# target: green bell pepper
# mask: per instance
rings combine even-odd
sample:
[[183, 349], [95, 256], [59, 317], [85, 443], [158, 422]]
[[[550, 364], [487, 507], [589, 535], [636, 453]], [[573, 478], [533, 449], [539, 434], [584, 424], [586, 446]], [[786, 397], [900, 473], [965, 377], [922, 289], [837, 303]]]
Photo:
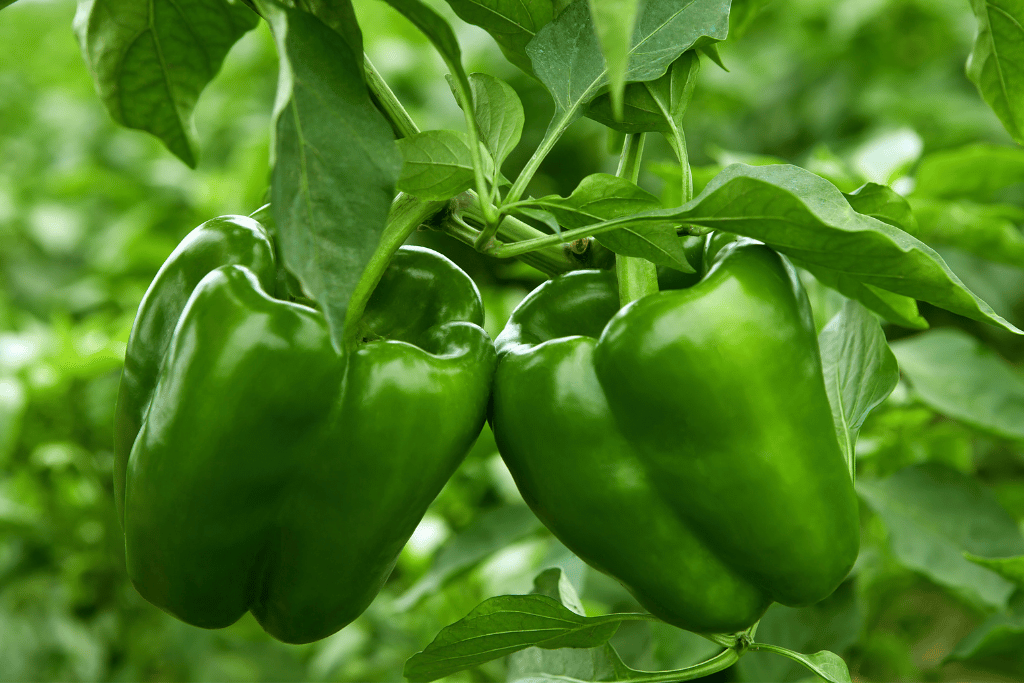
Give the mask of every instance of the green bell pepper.
[[587, 563], [619, 580], [652, 614], [683, 629], [700, 632], [737, 632], [754, 624], [773, 601], [792, 606], [808, 605], [827, 597], [846, 576], [858, 554], [859, 526], [856, 496], [835, 433], [808, 302], [794, 269], [764, 245], [740, 242], [722, 245], [702, 280], [688, 289], [659, 292], [619, 309], [613, 274], [587, 270], [563, 275], [540, 286], [521, 303], [496, 341], [499, 356], [490, 417], [498, 448], [527, 503], [551, 531]]
[[364, 611], [389, 576], [399, 553], [428, 507], [473, 443], [483, 425], [495, 361], [493, 345], [482, 328], [483, 308], [477, 287], [455, 264], [433, 251], [411, 247], [400, 248], [373, 293], [360, 324], [366, 338], [353, 352], [341, 355], [332, 347], [326, 322], [318, 310], [273, 297], [277, 272], [273, 245], [266, 231], [250, 218], [231, 216], [211, 220], [190, 233], [161, 268], [142, 301], [128, 345], [116, 411], [115, 496], [125, 535], [128, 574], [144, 598], [187, 623], [208, 628], [225, 627], [249, 610], [268, 633], [287, 643], [311, 642], [337, 631]]

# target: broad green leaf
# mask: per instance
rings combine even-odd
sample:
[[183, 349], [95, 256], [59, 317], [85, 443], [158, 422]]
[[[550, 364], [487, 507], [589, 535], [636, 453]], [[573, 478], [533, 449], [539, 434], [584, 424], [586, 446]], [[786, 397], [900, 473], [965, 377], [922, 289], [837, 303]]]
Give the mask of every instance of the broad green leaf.
[[970, 553], [965, 553], [965, 558], [972, 562], [995, 572], [1004, 578], [1014, 583], [1020, 588], [1024, 588], [1024, 555], [1019, 555], [1014, 557], [994, 558], [990, 558], [977, 556]]
[[622, 220], [622, 225], [669, 221], [694, 224], [745, 236], [765, 242], [814, 274], [820, 280], [892, 320], [878, 305], [880, 297], [885, 305], [893, 305], [881, 292], [915, 298], [975, 320], [993, 323], [1019, 335], [1024, 333], [994, 312], [990, 306], [968, 290], [935, 251], [912, 236], [882, 221], [857, 213], [835, 186], [802, 168], [786, 165], [753, 167], [736, 164], [726, 168], [694, 200], [678, 208], [652, 211]]
[[398, 189], [421, 199], [434, 200], [447, 200], [471, 187], [475, 178], [468, 140], [464, 133], [446, 130], [430, 130], [397, 141], [404, 161], [398, 183]]
[[533, 74], [531, 62], [526, 53], [526, 46], [538, 31], [555, 17], [563, 7], [561, 2], [549, 0], [530, 0], [526, 2], [519, 0], [446, 0], [460, 19], [484, 29], [493, 37], [509, 61], [528, 73]]
[[915, 194], [910, 198], [918, 225], [916, 236], [929, 244], [951, 246], [988, 260], [1024, 268], [1024, 234], [1018, 226], [1024, 223], [1024, 209], [1018, 206], [1006, 204], [985, 204], [965, 199], [957, 200], [935, 199]]
[[[656, 208], [662, 206], [657, 198], [626, 179], [607, 174], [594, 174], [584, 178], [567, 199], [555, 195], [527, 201], [529, 208], [543, 210], [553, 214], [563, 230], [577, 228], [610, 219]], [[635, 226], [603, 233], [598, 240], [614, 252], [628, 256], [643, 257], [657, 264], [671, 267], [684, 272], [695, 272], [685, 257], [683, 238], [679, 237], [673, 224], [666, 222], [660, 225]]]
[[240, 37], [256, 25], [258, 16], [241, 3], [230, 4], [222, 0], [198, 0], [137, 2], [133, 0], [80, 0], [73, 23], [85, 61], [92, 75], [98, 94], [114, 120], [127, 127], [148, 132], [160, 139], [168, 149], [190, 167], [195, 168], [198, 160], [193, 112], [200, 94], [217, 73], [228, 51]]
[[639, 0], [589, 0], [592, 21], [598, 38], [608, 75], [611, 102], [614, 118], [621, 119], [623, 112], [623, 98], [631, 39], [640, 3]]
[[1018, 143], [1024, 144], [1024, 0], [972, 0], [971, 5], [978, 22], [978, 31], [973, 48], [967, 63], [967, 75], [976, 85], [982, 97], [997, 115], [1005, 128]]
[[928, 463], [907, 468], [884, 480], [858, 480], [857, 492], [885, 523], [894, 555], [899, 562], [980, 607], [1001, 609], [1005, 606], [1015, 586], [1000, 576], [965, 559], [964, 552], [987, 557], [1015, 556], [1024, 553], [1024, 539], [1015, 521], [999, 504], [992, 493], [974, 478], [940, 464]]
[[431, 681], [532, 646], [548, 649], [567, 648], [591, 648], [605, 643], [616, 631], [621, 619], [614, 615], [590, 618], [578, 615], [550, 596], [531, 594], [490, 598], [476, 607], [463, 619], [444, 628], [429, 645], [406, 662], [404, 675], [412, 681]]
[[979, 341], [965, 332], [951, 328], [935, 330], [893, 343], [892, 347], [902, 372], [909, 380], [916, 394], [930, 407], [942, 414], [999, 436], [1012, 439], [1024, 439], [1024, 375]]
[[1018, 593], [1009, 611], [999, 613], [991, 616], [978, 627], [959, 642], [944, 661], [951, 662], [962, 662], [1007, 674], [1014, 680], [1021, 680], [1024, 676], [1024, 593]]
[[345, 38], [312, 15], [260, 0], [260, 9], [268, 21], [277, 44], [281, 69], [274, 114], [276, 157], [272, 180], [272, 208], [280, 239], [278, 245], [286, 267], [296, 275], [304, 288], [320, 305], [328, 322], [335, 345], [339, 344], [351, 294], [379, 241], [394, 194], [394, 185], [400, 169], [400, 158], [390, 127], [370, 101], [363, 80], [361, 46], [348, 44]]
[[541, 524], [527, 506], [521, 504], [506, 506], [480, 514], [463, 530], [443, 545], [434, 558], [427, 573], [402, 595], [396, 602], [396, 608], [402, 612], [413, 608], [423, 598], [443, 586], [451, 579], [512, 543], [540, 529]]
[[974, 144], [963, 147], [931, 153], [923, 157], [915, 175], [914, 197], [923, 195], [928, 197], [949, 199], [966, 198], [978, 201], [990, 201], [998, 190], [1014, 184], [1024, 183], [1024, 149], [986, 144]]
[[852, 192], [844, 195], [852, 207], [859, 213], [870, 216], [900, 229], [912, 235], [917, 235], [917, 223], [910, 205], [906, 199], [887, 186], [875, 183], [867, 183]]
[[886, 342], [885, 336], [877, 319], [856, 301], [848, 301], [840, 312], [832, 319], [819, 336], [823, 369], [837, 434], [852, 476], [854, 472], [854, 451], [858, 434], [869, 412], [883, 401], [894, 389], [900, 377], [895, 357]]
[[[559, 17], [540, 30], [527, 48], [536, 74], [552, 95], [560, 112], [573, 113], [596, 97], [608, 83], [608, 75], [590, 16], [587, 0], [575, 0]], [[652, 80], [664, 74], [670, 65], [686, 50], [726, 38], [729, 0], [648, 0], [638, 18], [629, 49], [625, 81], [630, 82]]]
[[[473, 99], [474, 113], [482, 141], [492, 156], [497, 171], [520, 141], [525, 120], [523, 106], [515, 90], [503, 80], [483, 73], [473, 73], [468, 76]], [[460, 107], [465, 106], [449, 77], [449, 82]]]

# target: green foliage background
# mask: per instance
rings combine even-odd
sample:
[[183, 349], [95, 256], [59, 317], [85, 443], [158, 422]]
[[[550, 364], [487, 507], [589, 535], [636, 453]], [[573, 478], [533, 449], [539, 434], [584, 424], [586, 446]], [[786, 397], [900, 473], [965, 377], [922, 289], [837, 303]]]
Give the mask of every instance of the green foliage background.
[[[486, 596], [530, 590], [533, 575], [544, 566], [563, 565], [592, 614], [635, 608], [618, 584], [589, 570], [549, 536], [526, 510], [486, 433], [432, 508], [381, 596], [360, 620], [329, 639], [307, 646], [286, 646], [267, 637], [249, 616], [225, 631], [205, 631], [182, 624], [141, 600], [127, 581], [111, 488], [111, 423], [120, 365], [136, 306], [161, 261], [192, 227], [217, 214], [251, 212], [262, 203], [268, 180], [268, 124], [275, 90], [276, 60], [269, 35], [262, 27], [239, 42], [199, 105], [197, 121], [203, 156], [192, 173], [155, 140], [113, 124], [96, 96], [70, 27], [75, 3], [19, 1], [0, 16], [0, 192], [0, 680], [350, 681], [400, 680], [403, 661]], [[729, 74], [706, 62], [686, 123], [697, 182], [730, 161], [798, 163], [849, 191], [870, 179], [910, 192], [920, 157], [973, 142], [1013, 143], [963, 73], [976, 24], [963, 0], [775, 0], [720, 49]], [[867, 422], [857, 451], [860, 479], [903, 477], [864, 487], [864, 547], [852, 578], [824, 603], [801, 611], [774, 606], [761, 625], [760, 638], [804, 651], [829, 648], [845, 656], [858, 680], [1020, 680], [1024, 673], [1024, 600], [1006, 595], [1010, 607], [988, 604], [959, 589], [970, 578], [916, 563], [893, 539], [935, 531], [928, 515], [1008, 515], [1024, 526], [1024, 443], [939, 415], [904, 383]], [[461, 128], [461, 117], [445, 81], [441, 61], [411, 25], [378, 1], [357, 1], [369, 54], [422, 128]], [[505, 168], [515, 172], [542, 135], [553, 107], [540, 86], [504, 61], [485, 33], [460, 23], [443, 4], [435, 3], [457, 27], [468, 69], [506, 78], [522, 96], [528, 116], [524, 140]], [[1024, 264], [973, 255], [969, 239], [956, 250], [936, 239], [933, 243], [967, 284], [1016, 325], [1024, 324]], [[480, 282], [488, 308], [488, 330], [495, 335], [516, 302], [541, 276], [522, 265], [495, 263], [442, 236], [421, 232], [416, 239], [453, 256]], [[603, 127], [585, 119], [572, 129], [530, 187], [531, 194], [569, 193], [584, 174], [615, 170]], [[675, 668], [709, 655], [709, 643], [669, 627], [638, 624], [623, 628], [613, 641], [628, 664], [642, 669]], [[954, 496], [916, 517], [885, 508], [886, 491], [934, 491], [938, 485], [921, 463], [942, 463], [957, 476], [952, 488], [975, 491], [994, 508]], [[964, 328], [1018, 365], [1024, 358], [1024, 341], [925, 306], [923, 312], [934, 325]], [[800, 680], [806, 672], [770, 655], [752, 654], [715, 680]], [[641, 184], [671, 199], [670, 151], [652, 138]], [[1024, 185], [1002, 189], [991, 203], [1024, 209]], [[506, 680], [502, 663], [492, 663], [458, 680]], [[830, 294], [810, 283], [812, 299], [822, 316], [835, 304]], [[893, 341], [908, 333], [892, 327]]]

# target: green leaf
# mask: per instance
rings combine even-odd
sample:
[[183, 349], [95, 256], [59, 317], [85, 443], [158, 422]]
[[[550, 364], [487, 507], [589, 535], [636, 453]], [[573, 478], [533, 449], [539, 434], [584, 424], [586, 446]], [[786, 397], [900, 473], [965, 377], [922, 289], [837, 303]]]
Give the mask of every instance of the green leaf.
[[258, 3], [268, 21], [277, 44], [281, 69], [274, 115], [276, 156], [272, 182], [272, 207], [280, 239], [278, 244], [286, 267], [297, 276], [303, 288], [321, 305], [336, 345], [340, 343], [349, 300], [359, 278], [375, 250], [386, 221], [400, 167], [400, 157], [387, 122], [370, 101], [363, 80], [361, 45], [353, 45], [314, 16], [263, 0]]
[[560, 3], [549, 0], [532, 0], [525, 2], [518, 0], [447, 0], [449, 5], [460, 19], [486, 30], [496, 41], [508, 60], [526, 72], [533, 74], [531, 62], [526, 53], [526, 46], [540, 29], [554, 18], [560, 9]]
[[527, 506], [520, 504], [506, 506], [480, 514], [468, 526], [442, 546], [435, 557], [428, 572], [403, 594], [396, 602], [396, 610], [406, 611], [416, 606], [422, 598], [434, 592], [456, 576], [514, 542], [540, 529], [541, 524]]
[[314, 15], [332, 29], [341, 34], [349, 45], [361, 45], [362, 37], [355, 12], [350, 0], [282, 0], [285, 6], [307, 12]]
[[988, 557], [1000, 557], [1024, 554], [1024, 540], [1016, 523], [997, 501], [994, 495], [974, 478], [939, 464], [929, 463], [907, 468], [884, 480], [858, 480], [857, 492], [881, 518], [887, 528], [894, 555], [902, 565], [921, 574], [980, 608], [1004, 608], [1015, 586], [996, 574], [964, 559], [963, 552]]
[[848, 463], [852, 477], [854, 470], [854, 450], [858, 434], [868, 414], [892, 392], [898, 382], [899, 374], [896, 359], [886, 342], [885, 336], [877, 319], [856, 301], [848, 301], [841, 310], [822, 331], [819, 338], [826, 387], [830, 401], [838, 439]]
[[14, 3], [17, 0], [0, 0], [0, 9], [2, 9]]
[[[556, 118], [571, 118], [578, 115], [580, 107], [588, 103], [608, 85], [608, 74], [586, 0], [575, 0], [559, 17], [542, 28], [527, 47], [536, 75], [551, 93], [557, 108]], [[671, 63], [687, 50], [725, 38], [728, 25], [729, 0], [648, 0], [637, 20], [627, 55], [628, 59], [624, 79], [629, 82], [653, 80], [664, 74]]]
[[[567, 199], [554, 195], [524, 202], [530, 209], [539, 209], [552, 213], [563, 229], [577, 228], [614, 218], [661, 207], [659, 199], [626, 179], [607, 174], [594, 174], [584, 178]], [[675, 225], [667, 221], [662, 224], [653, 224], [629, 227], [604, 233], [598, 238], [601, 243], [616, 253], [645, 258], [657, 264], [671, 267], [684, 272], [695, 272], [686, 258], [683, 239], [677, 235]]]
[[972, 8], [978, 21], [978, 31], [973, 48], [967, 63], [967, 75], [977, 87], [982, 97], [997, 115], [1005, 128], [1018, 143], [1024, 144], [1024, 0], [971, 0]]
[[598, 97], [592, 101], [587, 110], [587, 116], [619, 131], [628, 133], [659, 132], [664, 133], [681, 164], [687, 157], [682, 122], [695, 85], [700, 68], [700, 62], [695, 51], [688, 51], [675, 60], [664, 75], [654, 80], [630, 84], [626, 87], [624, 115], [618, 121], [613, 115], [610, 100], [607, 94]]
[[1013, 557], [992, 558], [982, 557], [968, 553], [963, 553], [966, 559], [985, 568], [995, 572], [1004, 578], [1016, 584], [1019, 588], [1024, 588], [1024, 555], [1020, 555]]
[[[483, 73], [473, 73], [468, 76], [473, 99], [474, 113], [482, 141], [494, 160], [497, 171], [508, 156], [520, 142], [525, 120], [523, 105], [514, 89], [503, 80]], [[464, 105], [449, 76], [449, 82], [460, 108]]]
[[990, 201], [997, 191], [1010, 185], [1024, 183], [1024, 149], [986, 144], [971, 144], [963, 147], [931, 153], [922, 158], [915, 175], [914, 195], [948, 199], [965, 198], [981, 201]]
[[968, 290], [933, 249], [906, 233], [886, 223], [855, 212], [840, 191], [825, 180], [797, 166], [781, 165], [753, 167], [734, 164], [715, 177], [698, 197], [679, 208], [647, 212], [623, 221], [627, 226], [648, 222], [672, 221], [695, 224], [758, 239], [790, 257], [795, 264], [812, 272], [818, 279], [893, 321], [887, 307], [907, 318], [910, 310], [891, 294], [918, 299], [972, 319], [993, 323], [1019, 335], [1024, 333], [994, 312], [990, 306]]
[[848, 667], [844, 661], [837, 655], [828, 651], [823, 651], [808, 655], [777, 646], [758, 643], [754, 643], [750, 649], [772, 652], [788, 658], [799, 663], [830, 683], [852, 683]]
[[[756, 634], [758, 640], [798, 652], [829, 650], [838, 653], [844, 651], [856, 642], [864, 626], [865, 617], [859, 594], [854, 581], [845, 581], [831, 596], [816, 604], [800, 608], [787, 607], [777, 603], [772, 604], [758, 623]], [[755, 649], [747, 652], [736, 665], [742, 681], [770, 681], [774, 683], [807, 681], [806, 664], [798, 660], [774, 656], [781, 653], [762, 652]], [[760, 642], [756, 647], [764, 647]]]
[[1001, 437], [1024, 440], [1024, 375], [975, 338], [959, 329], [943, 328], [895, 342], [892, 346], [901, 370], [923, 402], [940, 413]]
[[603, 55], [610, 85], [610, 97], [615, 119], [622, 119], [625, 79], [632, 33], [635, 26], [640, 0], [589, 0], [592, 20]]
[[887, 186], [870, 182], [843, 196], [858, 213], [870, 216], [900, 229], [913, 235], [917, 235], [917, 223], [910, 205], [906, 199]]
[[397, 141], [404, 161], [398, 183], [398, 189], [419, 198], [429, 200], [446, 200], [470, 188], [474, 179], [474, 171], [467, 136], [463, 133], [447, 130], [430, 130]]
[[590, 618], [578, 615], [551, 597], [533, 594], [490, 598], [476, 607], [463, 619], [444, 628], [429, 645], [406, 662], [404, 675], [412, 681], [431, 681], [532, 646], [548, 649], [567, 648], [591, 648], [605, 643], [616, 631], [621, 619], [615, 616]]
[[126, 127], [146, 131], [160, 139], [168, 149], [190, 167], [195, 169], [198, 159], [193, 113], [200, 94], [217, 73], [227, 53], [237, 40], [256, 25], [258, 16], [242, 4], [230, 4], [222, 0], [192, 0], [182, 3], [159, 0], [140, 2], [132, 0], [80, 0], [74, 20], [74, 28], [80, 43], [84, 59], [92, 75], [98, 94], [113, 119]]
[[1014, 680], [1024, 679], [1024, 593], [1019, 593], [1010, 611], [996, 614], [990, 617], [958, 643], [944, 661], [951, 662], [963, 662], [1008, 674]]

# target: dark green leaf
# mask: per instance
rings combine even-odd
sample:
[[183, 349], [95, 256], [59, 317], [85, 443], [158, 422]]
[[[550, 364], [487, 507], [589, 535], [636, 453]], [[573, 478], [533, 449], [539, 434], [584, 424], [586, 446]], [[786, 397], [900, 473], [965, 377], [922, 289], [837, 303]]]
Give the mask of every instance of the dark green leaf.
[[335, 344], [339, 343], [351, 294], [374, 250], [385, 225], [401, 163], [389, 126], [368, 98], [363, 79], [361, 46], [349, 45], [342, 36], [311, 15], [260, 0], [277, 43], [281, 69], [275, 114], [276, 158], [272, 182], [272, 204], [285, 266], [297, 276], [303, 287], [322, 307]]
[[473, 184], [474, 174], [469, 144], [464, 133], [446, 130], [430, 130], [397, 141], [403, 158], [401, 174], [398, 183], [398, 189], [422, 199], [433, 200], [446, 200], [466, 190]]
[[884, 480], [857, 481], [858, 493], [885, 523], [895, 557], [906, 567], [920, 573], [978, 606], [988, 608], [1003, 608], [1014, 589], [1012, 584], [996, 574], [964, 559], [963, 552], [988, 557], [1003, 557], [1024, 554], [1024, 540], [1016, 523], [999, 504], [992, 493], [973, 478], [939, 464], [929, 463], [907, 468]]
[[1024, 376], [993, 351], [965, 332], [951, 328], [943, 328], [895, 342], [892, 347], [902, 372], [909, 380], [915, 392], [925, 403], [938, 412], [999, 436], [1024, 440]]
[[870, 411], [882, 402], [896, 386], [899, 376], [896, 359], [886, 342], [885, 336], [877, 319], [856, 301], [848, 301], [840, 312], [832, 319], [819, 336], [823, 368], [837, 434], [852, 475], [854, 471], [854, 450], [859, 431]]
[[1024, 182], [1024, 149], [986, 144], [974, 144], [963, 147], [931, 153], [922, 158], [915, 176], [916, 182], [913, 195], [947, 199], [956, 198], [966, 198], [978, 201], [990, 201], [997, 191], [1010, 185]]
[[148, 132], [157, 137], [188, 166], [195, 168], [197, 161], [193, 112], [200, 93], [219, 71], [224, 58], [234, 43], [257, 24], [258, 16], [241, 4], [230, 4], [222, 0], [193, 0], [185, 4], [159, 0], [143, 3], [132, 0], [80, 0], [74, 23], [84, 58], [92, 75], [98, 93], [113, 119], [124, 126]]
[[491, 597], [479, 605], [460, 621], [444, 628], [425, 649], [408, 660], [405, 667], [405, 676], [414, 681], [431, 681], [532, 646], [548, 649], [566, 648], [591, 648], [605, 643], [617, 630], [620, 620], [614, 616], [589, 618], [578, 615], [550, 597], [541, 595]]
[[986, 103], [991, 107], [1012, 137], [1019, 143], [1024, 144], [1024, 0], [972, 0], [971, 4], [978, 22], [978, 33], [967, 64], [967, 76], [974, 82]]
[[17, 0], [0, 0], [0, 9], [2, 9], [14, 3]]
[[[580, 107], [590, 102], [608, 83], [608, 74], [590, 16], [587, 0], [576, 0], [556, 19], [541, 29], [527, 47], [536, 74], [552, 95], [559, 111], [567, 118], [578, 115]], [[625, 81], [630, 82], [652, 80], [664, 74], [672, 62], [688, 49], [724, 39], [728, 28], [729, 0], [648, 0], [637, 20], [629, 50]]]
[[[593, 648], [579, 648], [554, 650], [531, 647], [512, 654], [508, 659], [506, 683], [525, 683], [537, 681], [571, 680], [590, 681], [618, 681], [627, 680], [641, 673], [627, 667], [610, 644], [605, 643]], [[534, 594], [545, 595], [556, 600], [577, 614], [585, 617], [585, 612], [577, 594], [563, 571], [558, 568], [551, 568], [540, 573], [534, 580]]]
[[648, 212], [632, 219], [629, 223], [668, 221], [696, 224], [757, 239], [790, 257], [795, 264], [811, 271], [818, 279], [892, 320], [880, 302], [897, 310], [891, 293], [922, 300], [972, 319], [993, 323], [1018, 334], [1024, 334], [993, 311], [990, 306], [968, 290], [934, 250], [905, 232], [876, 219], [856, 213], [839, 190], [825, 180], [799, 167], [784, 165], [752, 167], [734, 163], [717, 176], [697, 198], [679, 208]]
[[446, 0], [461, 20], [487, 30], [498, 44], [509, 61], [528, 73], [533, 73], [530, 60], [526, 53], [526, 46], [538, 31], [556, 16], [561, 7], [556, 7], [559, 3], [548, 0], [532, 0], [525, 2], [518, 0]]
[[878, 219], [913, 235], [917, 235], [917, 223], [910, 205], [905, 198], [897, 193], [888, 186], [875, 183], [867, 183], [851, 193], [843, 194], [852, 207], [859, 213]]

